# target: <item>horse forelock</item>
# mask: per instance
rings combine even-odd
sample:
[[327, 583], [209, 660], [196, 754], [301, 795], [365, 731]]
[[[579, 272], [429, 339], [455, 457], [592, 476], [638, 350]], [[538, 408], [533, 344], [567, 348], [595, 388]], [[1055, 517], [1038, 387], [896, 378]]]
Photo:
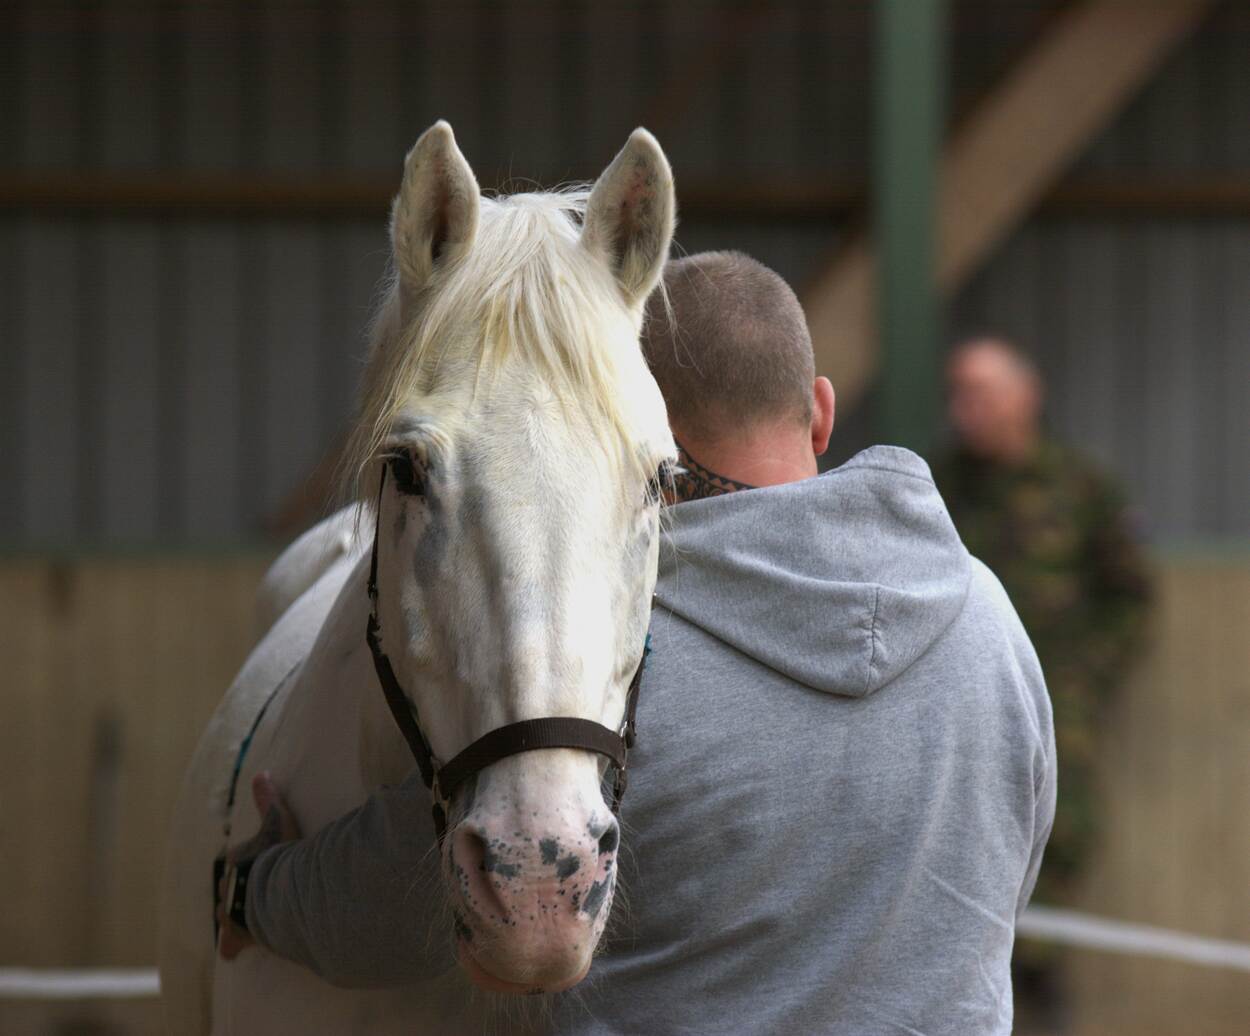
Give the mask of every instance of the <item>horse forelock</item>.
[[[370, 351], [363, 379], [359, 421], [349, 445], [344, 473], [360, 504], [367, 507], [376, 488], [369, 473], [386, 444], [397, 414], [446, 387], [447, 381], [471, 378], [474, 392], [491, 381], [507, 361], [516, 360], [562, 403], [583, 413], [611, 459], [645, 477], [652, 459], [643, 439], [648, 431], [631, 407], [624, 376], [626, 363], [642, 364], [636, 344], [622, 340], [638, 331], [607, 266], [579, 245], [580, 226], [589, 192], [584, 186], [561, 190], [482, 199], [481, 218], [474, 246], [438, 270], [419, 299], [415, 318], [406, 322], [397, 281], [389, 277], [372, 325]], [[632, 358], [622, 355], [626, 347], [635, 350]]]

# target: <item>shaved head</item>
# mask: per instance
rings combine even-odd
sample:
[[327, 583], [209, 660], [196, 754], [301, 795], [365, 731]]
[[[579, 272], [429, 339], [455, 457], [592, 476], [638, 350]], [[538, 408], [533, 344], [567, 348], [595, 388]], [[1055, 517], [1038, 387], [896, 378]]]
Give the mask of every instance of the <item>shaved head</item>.
[[642, 347], [666, 402], [673, 423], [695, 438], [714, 440], [767, 423], [790, 422], [802, 428], [812, 421], [814, 365], [811, 339], [802, 308], [790, 286], [774, 271], [739, 251], [704, 252], [667, 263], [663, 274], [668, 303], [659, 291], [650, 296]]

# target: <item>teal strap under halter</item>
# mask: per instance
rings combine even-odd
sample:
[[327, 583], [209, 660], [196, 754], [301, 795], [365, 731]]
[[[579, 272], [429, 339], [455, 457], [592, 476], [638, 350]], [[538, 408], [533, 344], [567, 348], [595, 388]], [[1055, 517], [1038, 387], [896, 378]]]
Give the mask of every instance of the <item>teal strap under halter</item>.
[[297, 662], [277, 684], [267, 697], [244, 738], [241, 743], [236, 756], [231, 774], [227, 804], [228, 811], [233, 807], [236, 795], [238, 779], [246, 756], [249, 750], [255, 734], [268, 708], [281, 689], [285, 686], [300, 664]]

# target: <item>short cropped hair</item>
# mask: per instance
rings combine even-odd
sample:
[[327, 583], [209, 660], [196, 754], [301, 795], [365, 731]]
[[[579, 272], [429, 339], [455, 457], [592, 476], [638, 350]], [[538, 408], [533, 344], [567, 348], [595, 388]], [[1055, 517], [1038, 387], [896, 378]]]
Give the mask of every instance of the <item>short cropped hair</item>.
[[674, 421], [694, 435], [715, 439], [740, 428], [776, 421], [811, 422], [815, 371], [811, 337], [801, 305], [789, 285], [774, 271], [739, 251], [715, 251], [696, 254], [667, 263], [663, 276], [665, 292], [655, 291], [648, 302], [642, 348]]

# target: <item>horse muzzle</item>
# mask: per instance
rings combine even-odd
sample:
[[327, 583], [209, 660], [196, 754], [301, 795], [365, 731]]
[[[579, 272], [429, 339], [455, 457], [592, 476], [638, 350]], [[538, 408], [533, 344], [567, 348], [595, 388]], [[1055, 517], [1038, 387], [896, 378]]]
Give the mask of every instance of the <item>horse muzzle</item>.
[[478, 985], [501, 992], [554, 992], [571, 987], [584, 977], [608, 916], [615, 887], [619, 826], [615, 816], [602, 808], [574, 821], [577, 811], [546, 809], [527, 809], [524, 823], [517, 809], [495, 812], [476, 807], [449, 832], [443, 859], [451, 893], [461, 959], [467, 973]]

